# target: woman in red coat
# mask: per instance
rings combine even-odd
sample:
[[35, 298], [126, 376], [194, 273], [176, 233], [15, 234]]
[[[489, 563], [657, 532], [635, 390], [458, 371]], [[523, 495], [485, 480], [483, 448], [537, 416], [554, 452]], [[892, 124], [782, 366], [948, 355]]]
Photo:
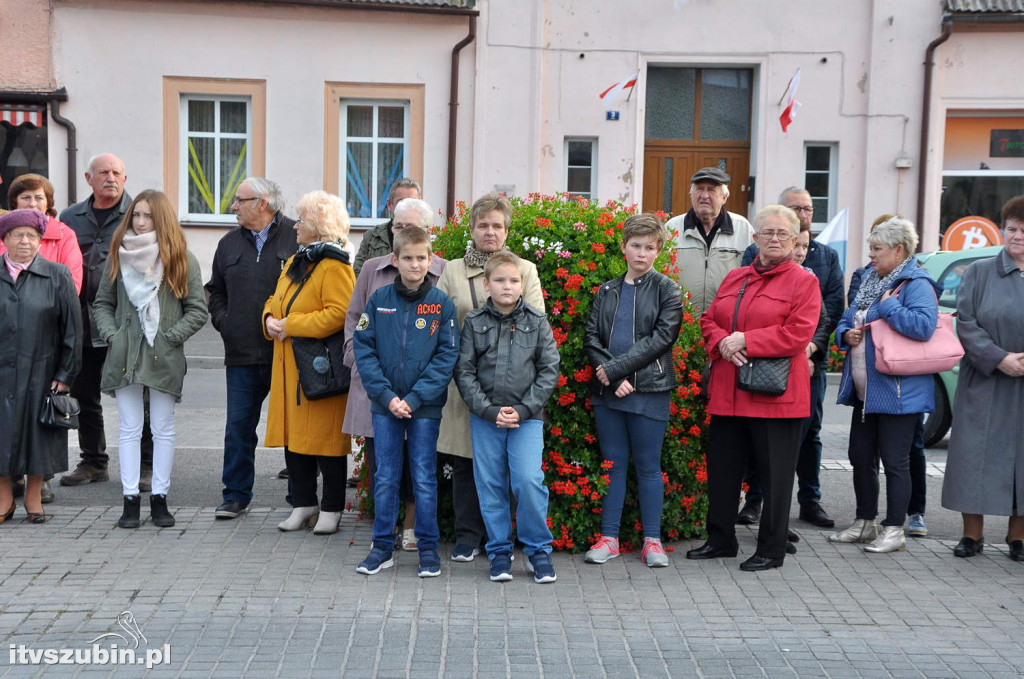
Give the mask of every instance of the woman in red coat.
[[[794, 473], [798, 454], [802, 419], [810, 415], [810, 381], [805, 351], [818, 323], [821, 307], [820, 290], [815, 276], [792, 260], [799, 225], [797, 214], [782, 205], [771, 205], [761, 210], [754, 219], [760, 253], [751, 265], [733, 270], [725, 277], [711, 306], [700, 319], [711, 365], [708, 409], [711, 419], [707, 457], [709, 508], [707, 520], [708, 540], [702, 547], [687, 552], [689, 560], [736, 556], [738, 549], [735, 528], [742, 477], [749, 461], [762, 479], [765, 496], [755, 554], [739, 566], [747, 572], [780, 567], [784, 561]], [[781, 396], [768, 396], [739, 389], [737, 379], [738, 367], [754, 358], [790, 357], [787, 389]]]

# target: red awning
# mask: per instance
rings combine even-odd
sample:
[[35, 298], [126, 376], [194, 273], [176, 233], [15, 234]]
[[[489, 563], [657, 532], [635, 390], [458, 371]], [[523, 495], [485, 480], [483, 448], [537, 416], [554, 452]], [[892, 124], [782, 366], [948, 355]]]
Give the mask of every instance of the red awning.
[[45, 122], [45, 109], [39, 105], [5, 104], [0, 104], [0, 122], [4, 122], [14, 126], [25, 124], [31, 125], [35, 127], [42, 127]]

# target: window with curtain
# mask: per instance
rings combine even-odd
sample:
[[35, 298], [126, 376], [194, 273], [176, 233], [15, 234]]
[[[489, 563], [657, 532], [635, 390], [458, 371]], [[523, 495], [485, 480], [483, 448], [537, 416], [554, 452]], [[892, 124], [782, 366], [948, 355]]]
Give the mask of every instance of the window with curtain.
[[180, 126], [180, 166], [182, 174], [180, 185], [186, 189], [179, 192], [179, 213], [182, 220], [234, 223], [231, 204], [238, 186], [250, 174], [251, 118], [251, 99], [247, 96], [181, 95]]
[[566, 137], [564, 145], [566, 191], [571, 194], [590, 199], [595, 198], [596, 190], [597, 140], [592, 138], [578, 138]]
[[834, 143], [807, 143], [805, 147], [805, 169], [804, 186], [811, 195], [814, 212], [814, 232], [820, 231], [835, 214], [838, 145]]
[[388, 219], [386, 204], [391, 185], [408, 173], [408, 163], [410, 136], [410, 104], [408, 100], [378, 100], [344, 99], [340, 107], [340, 158], [341, 194], [354, 224], [375, 224]]

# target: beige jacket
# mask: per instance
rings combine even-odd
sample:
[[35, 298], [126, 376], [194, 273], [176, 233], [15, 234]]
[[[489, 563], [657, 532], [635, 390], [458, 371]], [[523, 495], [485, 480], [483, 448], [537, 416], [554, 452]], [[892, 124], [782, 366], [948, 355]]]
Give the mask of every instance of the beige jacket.
[[665, 225], [669, 231], [678, 230], [679, 235], [676, 241], [677, 255], [677, 264], [680, 270], [679, 281], [682, 288], [690, 293], [698, 314], [702, 314], [711, 304], [717, 293], [719, 285], [728, 273], [741, 265], [743, 253], [754, 240], [754, 229], [747, 219], [735, 213], [727, 212], [727, 218], [719, 227], [710, 248], [699, 231], [696, 218], [687, 219], [691, 212], [673, 218]]
[[[483, 267], [468, 267], [462, 258], [448, 262], [436, 285], [439, 289], [449, 295], [456, 307], [460, 332], [466, 315], [474, 309], [482, 307], [489, 297], [483, 286]], [[472, 458], [472, 446], [469, 422], [469, 411], [453, 380], [449, 385], [448, 399], [443, 409], [437, 448], [440, 452], [468, 458]], [[547, 313], [535, 263], [523, 259], [523, 297], [527, 304], [542, 312]]]

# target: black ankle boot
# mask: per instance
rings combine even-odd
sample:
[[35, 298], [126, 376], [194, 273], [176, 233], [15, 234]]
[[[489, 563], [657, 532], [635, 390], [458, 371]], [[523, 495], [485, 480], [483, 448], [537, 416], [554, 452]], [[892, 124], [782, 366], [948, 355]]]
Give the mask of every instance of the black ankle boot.
[[117, 525], [122, 528], [138, 528], [140, 524], [140, 513], [141, 499], [139, 495], [133, 496], [124, 496], [124, 504], [123, 513], [117, 522]]
[[168, 510], [165, 495], [150, 495], [151, 516], [153, 524], [158, 527], [171, 527], [175, 525], [175, 520]]

